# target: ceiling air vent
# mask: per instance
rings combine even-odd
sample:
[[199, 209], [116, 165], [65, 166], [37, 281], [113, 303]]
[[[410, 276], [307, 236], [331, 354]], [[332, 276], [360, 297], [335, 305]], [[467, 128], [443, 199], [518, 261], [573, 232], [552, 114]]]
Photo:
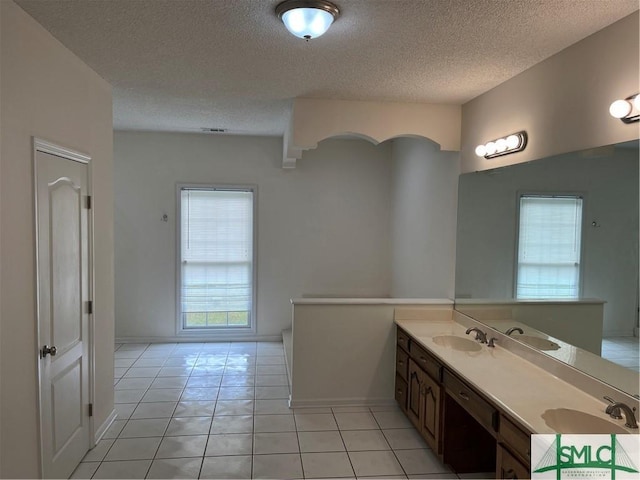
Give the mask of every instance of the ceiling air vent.
[[205, 133], [225, 133], [227, 130], [228, 129], [220, 128], [201, 128], [201, 131]]

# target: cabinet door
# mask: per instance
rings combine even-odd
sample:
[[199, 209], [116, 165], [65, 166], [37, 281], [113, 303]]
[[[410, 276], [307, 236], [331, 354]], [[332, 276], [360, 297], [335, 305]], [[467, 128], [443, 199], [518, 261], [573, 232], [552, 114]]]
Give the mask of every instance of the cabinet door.
[[421, 422], [420, 418], [421, 410], [421, 382], [423, 373], [422, 371], [413, 360], [409, 359], [409, 371], [407, 399], [407, 416], [418, 430], [421, 431]]
[[395, 389], [395, 398], [400, 407], [402, 411], [406, 413], [407, 409], [407, 383], [400, 375], [396, 374]]
[[422, 385], [421, 412], [420, 416], [421, 422], [421, 432], [426, 441], [435, 453], [440, 453], [440, 424], [441, 418], [440, 411], [441, 388], [427, 373], [422, 373]]
[[512, 455], [501, 445], [499, 444], [497, 452], [498, 474], [500, 479], [517, 479], [515, 480], [529, 479], [530, 477], [529, 469], [526, 467]]

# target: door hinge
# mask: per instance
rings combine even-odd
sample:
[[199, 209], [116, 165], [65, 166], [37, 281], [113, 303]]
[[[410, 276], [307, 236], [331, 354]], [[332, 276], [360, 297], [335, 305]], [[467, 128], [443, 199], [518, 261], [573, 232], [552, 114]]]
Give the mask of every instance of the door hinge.
[[93, 312], [93, 301], [87, 301], [87, 312], [88, 314], [92, 314]]
[[89, 407], [88, 409], [89, 413], [89, 417], [92, 417], [93, 415], [93, 404], [91, 403], [87, 406]]
[[86, 201], [86, 207], [87, 209], [91, 209], [92, 207], [92, 196], [88, 195], [87, 194]]

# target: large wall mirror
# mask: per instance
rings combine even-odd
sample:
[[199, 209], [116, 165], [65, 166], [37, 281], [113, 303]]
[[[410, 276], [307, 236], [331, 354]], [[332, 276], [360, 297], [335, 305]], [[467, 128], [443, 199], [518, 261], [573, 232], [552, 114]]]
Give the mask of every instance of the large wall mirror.
[[[460, 175], [459, 188], [456, 269], [456, 298], [465, 303], [489, 299], [516, 299], [518, 278], [524, 278], [522, 262], [518, 266], [518, 251], [520, 239], [522, 198], [529, 196], [541, 198], [578, 198], [580, 204], [579, 253], [575, 263], [571, 260], [562, 268], [573, 269], [577, 284], [577, 295], [582, 298], [603, 300], [602, 331], [606, 346], [602, 351], [603, 358], [614, 364], [607, 368], [586, 372], [632, 395], [638, 395], [637, 379], [640, 368], [637, 345], [639, 283], [639, 141], [566, 154], [496, 169]], [[624, 377], [636, 379], [634, 387], [617, 380]], [[570, 332], [563, 340], [572, 341]], [[582, 327], [578, 325], [571, 327], [577, 330]]]

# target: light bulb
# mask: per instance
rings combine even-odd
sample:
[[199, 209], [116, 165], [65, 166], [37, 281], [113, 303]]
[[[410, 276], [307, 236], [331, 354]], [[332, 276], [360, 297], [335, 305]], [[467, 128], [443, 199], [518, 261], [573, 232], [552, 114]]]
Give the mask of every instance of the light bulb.
[[503, 138], [499, 138], [501, 139], [496, 140], [496, 152], [500, 153], [506, 151], [507, 147], [507, 143], [505, 139]]
[[640, 111], [640, 94], [639, 94], [635, 96], [633, 100], [633, 103], [636, 110]]
[[494, 142], [488, 142], [485, 146], [487, 156], [488, 155], [492, 155], [496, 153], [497, 149], [496, 143]]
[[480, 157], [483, 157], [487, 154], [486, 149], [484, 145], [478, 145], [475, 150], [475, 154]]
[[626, 117], [630, 113], [632, 109], [631, 103], [626, 100], [615, 100], [610, 106], [609, 111], [612, 116], [619, 119]]
[[507, 147], [510, 149], [514, 149], [517, 148], [520, 144], [520, 139], [518, 135], [511, 135], [506, 138]]

